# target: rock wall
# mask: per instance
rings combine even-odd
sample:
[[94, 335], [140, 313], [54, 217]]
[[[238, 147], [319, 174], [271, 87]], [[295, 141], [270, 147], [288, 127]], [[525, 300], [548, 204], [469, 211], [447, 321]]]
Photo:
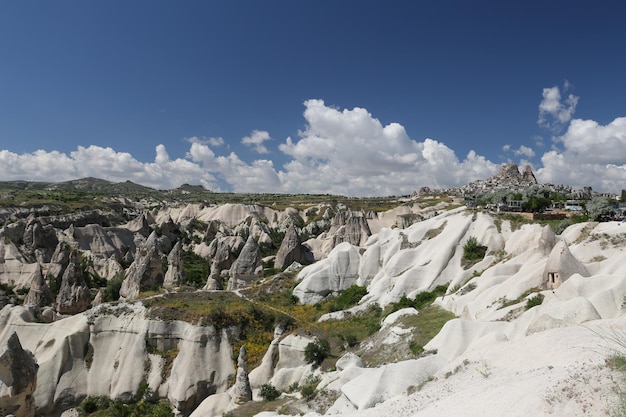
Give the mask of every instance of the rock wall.
[[137, 398], [140, 384], [145, 382], [156, 397], [166, 398], [182, 412], [190, 412], [209, 395], [227, 391], [229, 379], [234, 377], [235, 371], [232, 360], [231, 340], [237, 329], [217, 329], [211, 326], [196, 326], [180, 321], [168, 322], [145, 318], [145, 308], [139, 303], [120, 303], [116, 305], [106, 304], [79, 314], [48, 324], [36, 323], [28, 309], [20, 306], [7, 306], [0, 310], [0, 345], [6, 344], [12, 334], [17, 333], [25, 348], [33, 352], [39, 363], [37, 386], [33, 396], [36, 409], [42, 414], [71, 407], [87, 396], [102, 395], [121, 401], [130, 401]]

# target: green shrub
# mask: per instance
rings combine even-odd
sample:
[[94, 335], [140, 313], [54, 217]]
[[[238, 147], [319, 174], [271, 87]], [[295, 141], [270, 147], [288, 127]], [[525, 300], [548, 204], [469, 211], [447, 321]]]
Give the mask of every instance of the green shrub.
[[344, 291], [335, 299], [330, 302], [328, 306], [328, 311], [332, 312], [333, 311], [345, 310], [355, 305], [368, 293], [366, 287], [356, 285], [352, 285]]
[[104, 300], [107, 302], [115, 301], [119, 300], [120, 294], [119, 294], [122, 284], [124, 278], [115, 278], [107, 282], [106, 287], [104, 291]]
[[93, 397], [88, 397], [83, 400], [79, 407], [81, 409], [87, 414], [91, 414], [97, 411], [107, 409], [111, 406], [112, 402], [108, 397], [102, 396], [91, 396]]
[[182, 252], [182, 267], [184, 284], [197, 288], [202, 288], [206, 282], [209, 272], [209, 265], [207, 260], [198, 255], [192, 250], [187, 250]]
[[416, 340], [411, 340], [409, 343], [409, 347], [412, 353], [416, 356], [421, 355], [424, 351], [424, 347], [420, 344], [415, 341]]
[[526, 304], [526, 308], [527, 310], [531, 308], [542, 304], [544, 298], [544, 294], [538, 294], [533, 297], [528, 299]]
[[305, 359], [307, 363], [311, 363], [318, 367], [330, 354], [330, 345], [327, 339], [319, 339], [314, 342], [308, 344], [305, 349]]
[[467, 241], [463, 248], [462, 266], [466, 269], [475, 264], [483, 259], [487, 251], [487, 247], [479, 244], [477, 239], [472, 235]]
[[301, 392], [303, 398], [307, 401], [314, 399], [317, 394], [317, 391], [314, 385], [306, 385], [301, 388], [300, 392]]
[[322, 379], [318, 376], [309, 375], [307, 378], [303, 387], [301, 387], [300, 392], [303, 398], [307, 401], [309, 401], [315, 398], [318, 392], [316, 388], [321, 380]]
[[273, 401], [277, 399], [281, 394], [274, 386], [269, 383], [268, 383], [261, 385], [259, 394], [264, 401]]

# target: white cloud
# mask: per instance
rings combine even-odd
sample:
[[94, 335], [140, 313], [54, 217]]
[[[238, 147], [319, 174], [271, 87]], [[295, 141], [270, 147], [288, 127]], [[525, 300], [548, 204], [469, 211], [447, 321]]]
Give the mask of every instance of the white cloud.
[[532, 148], [522, 145], [518, 149], [513, 152], [517, 156], [524, 156], [528, 158], [532, 158], [535, 154], [534, 150]]
[[626, 117], [621, 117], [604, 126], [592, 120], [584, 120], [576, 119], [572, 120], [565, 134], [555, 139], [555, 148], [542, 156], [542, 167], [537, 172], [538, 179], [544, 182], [572, 185], [576, 187], [591, 186], [596, 190], [617, 192], [626, 186]]
[[304, 189], [309, 192], [334, 193], [349, 195], [374, 195], [407, 194], [423, 186], [443, 187], [463, 184], [481, 178], [484, 173], [492, 176], [500, 167], [471, 152], [465, 161], [460, 161], [451, 149], [444, 144], [432, 139], [417, 142], [408, 136], [402, 125], [394, 123], [384, 126], [365, 109], [359, 108], [341, 110], [326, 106], [322, 100], [307, 100], [304, 115], [308, 125], [296, 142], [291, 137], [279, 146], [280, 150], [294, 159], [285, 165], [280, 177], [286, 191], [293, 192]]
[[242, 138], [241, 143], [245, 145], [254, 147], [255, 151], [260, 154], [264, 154], [269, 153], [268, 149], [263, 145], [263, 141], [264, 142], [271, 139], [270, 134], [266, 131], [255, 130], [250, 134], [252, 135]]
[[534, 150], [531, 148], [524, 145], [521, 145], [518, 149], [514, 149], [508, 144], [502, 147], [503, 152], [513, 152], [514, 155], [519, 156], [524, 156], [528, 158], [532, 158], [535, 154]]
[[193, 136], [191, 137], [185, 138], [186, 141], [191, 143], [206, 144], [215, 147], [219, 147], [224, 145], [224, 139], [220, 137], [209, 137], [209, 138], [202, 136], [203, 137]]
[[[544, 88], [542, 94], [543, 98], [539, 106], [539, 115], [537, 123], [542, 127], [554, 132], [560, 132], [564, 125], [570, 121], [575, 111], [579, 97], [569, 94], [562, 103], [561, 91], [558, 86], [548, 88]], [[564, 94], [572, 88], [571, 84], [565, 80], [564, 89]]]

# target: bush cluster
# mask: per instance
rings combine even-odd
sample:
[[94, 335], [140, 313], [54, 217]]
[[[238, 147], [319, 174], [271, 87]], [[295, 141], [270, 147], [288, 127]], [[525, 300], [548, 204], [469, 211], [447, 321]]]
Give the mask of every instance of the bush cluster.
[[352, 285], [342, 292], [338, 297], [328, 303], [327, 310], [330, 312], [344, 310], [349, 308], [355, 305], [368, 293], [366, 287], [356, 285]]
[[307, 363], [311, 363], [315, 366], [320, 366], [325, 359], [330, 355], [330, 345], [327, 339], [319, 339], [315, 341], [308, 344], [305, 349], [305, 359]]
[[281, 394], [279, 390], [269, 383], [268, 383], [261, 385], [260, 389], [259, 394], [264, 401], [273, 401], [277, 399]]
[[477, 239], [473, 236], [470, 236], [463, 248], [463, 257], [461, 262], [463, 267], [466, 269], [475, 264], [483, 259], [487, 251], [487, 247], [479, 244]]

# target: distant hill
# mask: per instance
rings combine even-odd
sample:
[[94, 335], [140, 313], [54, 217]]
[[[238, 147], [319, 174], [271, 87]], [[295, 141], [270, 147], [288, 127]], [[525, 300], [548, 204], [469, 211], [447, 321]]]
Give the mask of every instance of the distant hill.
[[194, 185], [186, 184], [186, 183], [175, 189], [175, 191], [184, 192], [195, 193], [199, 193], [210, 192], [210, 191], [206, 189], [201, 185]]

